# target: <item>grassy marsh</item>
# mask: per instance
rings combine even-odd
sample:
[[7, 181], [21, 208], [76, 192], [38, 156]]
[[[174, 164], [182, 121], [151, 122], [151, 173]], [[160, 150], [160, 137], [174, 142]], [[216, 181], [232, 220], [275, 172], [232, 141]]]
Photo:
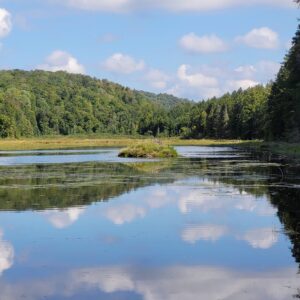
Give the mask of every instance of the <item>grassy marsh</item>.
[[119, 157], [124, 157], [145, 158], [173, 158], [178, 156], [178, 154], [174, 147], [162, 143], [157, 141], [147, 141], [141, 143], [133, 144], [121, 150], [119, 154]]

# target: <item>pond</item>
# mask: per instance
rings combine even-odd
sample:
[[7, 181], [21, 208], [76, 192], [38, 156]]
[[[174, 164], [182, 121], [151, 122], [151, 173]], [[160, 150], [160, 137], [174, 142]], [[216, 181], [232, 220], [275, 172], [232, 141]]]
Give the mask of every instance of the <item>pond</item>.
[[177, 147], [180, 158], [172, 160], [153, 160], [121, 159], [117, 157], [118, 149], [110, 148], [68, 150], [0, 152], [0, 300], [39, 299], [63, 300], [102, 299], [186, 300], [203, 299], [294, 299], [300, 297], [300, 277], [298, 273], [300, 260], [300, 168], [292, 163], [263, 159], [258, 155], [226, 147]]

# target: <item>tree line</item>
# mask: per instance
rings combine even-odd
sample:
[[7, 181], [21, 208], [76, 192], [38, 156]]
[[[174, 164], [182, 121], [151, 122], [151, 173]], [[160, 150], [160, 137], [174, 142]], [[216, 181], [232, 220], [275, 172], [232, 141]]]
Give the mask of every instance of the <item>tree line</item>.
[[258, 86], [244, 91], [240, 90], [222, 97], [196, 103], [165, 94], [157, 95], [138, 91], [104, 80], [100, 80], [82, 75], [69, 74], [64, 72], [30, 71], [12, 70], [0, 72], [0, 134], [1, 138], [53, 135], [98, 134], [148, 135], [153, 136], [178, 136], [200, 138], [204, 137], [219, 138], [259, 138], [263, 136], [264, 117], [266, 109], [267, 97], [271, 87]]

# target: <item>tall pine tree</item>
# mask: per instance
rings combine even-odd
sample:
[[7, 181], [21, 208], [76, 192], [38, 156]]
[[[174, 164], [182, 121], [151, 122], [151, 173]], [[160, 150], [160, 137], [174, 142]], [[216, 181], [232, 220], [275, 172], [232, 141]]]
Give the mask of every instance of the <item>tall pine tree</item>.
[[[276, 80], [272, 87], [271, 94], [268, 101], [269, 122], [268, 131], [269, 139], [282, 140], [293, 142], [300, 142], [300, 23], [296, 34], [292, 42], [292, 46], [286, 57], [284, 62], [279, 72]], [[300, 3], [300, 0], [297, 0], [297, 3]]]

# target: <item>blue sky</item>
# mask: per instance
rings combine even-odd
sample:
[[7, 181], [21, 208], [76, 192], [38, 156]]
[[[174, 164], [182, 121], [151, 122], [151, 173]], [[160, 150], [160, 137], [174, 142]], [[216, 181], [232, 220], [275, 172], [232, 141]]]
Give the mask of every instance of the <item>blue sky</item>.
[[298, 23], [299, 11], [292, 0], [248, 0], [246, 6], [244, 0], [105, 0], [0, 0], [0, 69], [43, 69], [52, 71], [61, 70], [76, 73], [82, 73], [111, 80], [136, 89], [142, 89], [155, 92], [166, 92], [196, 100], [217, 96], [240, 87], [245, 88], [261, 83], [266, 83], [274, 77], [288, 49]]

